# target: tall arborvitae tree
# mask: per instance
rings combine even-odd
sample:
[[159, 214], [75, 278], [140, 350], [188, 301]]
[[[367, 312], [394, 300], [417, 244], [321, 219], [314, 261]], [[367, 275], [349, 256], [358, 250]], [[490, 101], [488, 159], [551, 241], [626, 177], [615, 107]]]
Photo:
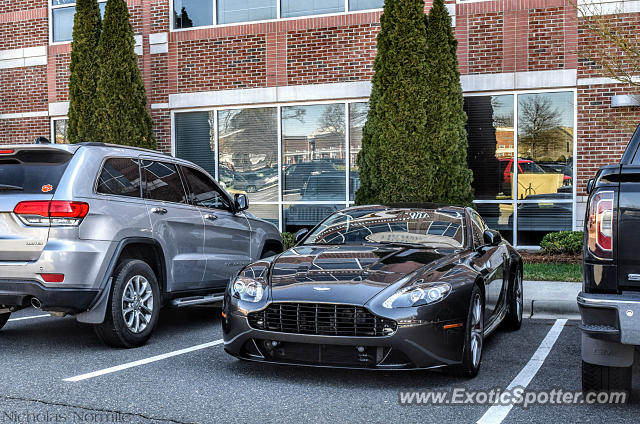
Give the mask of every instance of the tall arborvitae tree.
[[465, 128], [467, 117], [463, 109], [463, 100], [457, 56], [457, 42], [452, 32], [451, 21], [443, 0], [434, 0], [433, 4], [428, 16], [427, 37], [427, 60], [429, 68], [427, 101], [428, 139], [431, 144], [433, 155], [426, 165], [435, 172], [436, 178], [431, 197], [432, 202], [466, 205], [470, 205], [473, 199], [472, 172], [468, 167], [467, 158], [467, 134]]
[[99, 72], [97, 49], [101, 30], [101, 16], [97, 0], [77, 0], [74, 21], [69, 84], [69, 115], [68, 138], [71, 143], [76, 143], [86, 141], [95, 141], [99, 139], [96, 127], [95, 110], [96, 88]]
[[370, 109], [363, 133], [362, 150], [358, 156], [357, 163], [360, 169], [361, 185], [356, 195], [356, 204], [379, 203], [422, 202], [430, 200], [434, 174], [431, 166], [431, 149], [427, 129], [428, 80], [427, 49], [427, 36], [425, 24], [424, 0], [386, 0], [381, 21], [381, 30], [377, 39], [378, 52], [374, 64], [373, 90], [370, 99]]
[[98, 125], [101, 141], [110, 143], [155, 149], [156, 145], [153, 133], [151, 116], [148, 109], [145, 89], [139, 68], [137, 55], [134, 50], [135, 42], [126, 0], [108, 0], [103, 23], [103, 29], [98, 48], [100, 72], [97, 88], [97, 111]]

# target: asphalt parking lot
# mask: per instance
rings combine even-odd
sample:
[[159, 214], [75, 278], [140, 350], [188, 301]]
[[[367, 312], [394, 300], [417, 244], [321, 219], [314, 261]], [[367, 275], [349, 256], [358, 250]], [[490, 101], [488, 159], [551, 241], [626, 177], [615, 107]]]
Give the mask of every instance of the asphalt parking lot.
[[[32, 309], [18, 312], [0, 333], [3, 366], [0, 375], [0, 422], [165, 422], [182, 423], [249, 422], [476, 422], [484, 416], [485, 422], [500, 422], [501, 413], [488, 412], [492, 405], [399, 405], [399, 391], [446, 390], [461, 386], [472, 391], [507, 387], [510, 383], [531, 376], [528, 390], [546, 390], [560, 388], [566, 391], [580, 390], [580, 357], [579, 332], [576, 321], [525, 320], [521, 330], [513, 333], [498, 330], [486, 342], [482, 368], [477, 378], [468, 380], [433, 371], [410, 371], [388, 372], [300, 368], [242, 362], [225, 354], [221, 343], [220, 310], [214, 307], [163, 311], [158, 328], [148, 345], [135, 350], [115, 350], [101, 345], [90, 327], [76, 323], [73, 318], [52, 318]], [[506, 412], [504, 423], [597, 422], [637, 422], [640, 401], [627, 405], [540, 405], [527, 408], [516, 406]], [[532, 358], [554, 325], [560, 332], [555, 343], [545, 343], [549, 356]], [[640, 400], [640, 376], [635, 372], [633, 397]]]

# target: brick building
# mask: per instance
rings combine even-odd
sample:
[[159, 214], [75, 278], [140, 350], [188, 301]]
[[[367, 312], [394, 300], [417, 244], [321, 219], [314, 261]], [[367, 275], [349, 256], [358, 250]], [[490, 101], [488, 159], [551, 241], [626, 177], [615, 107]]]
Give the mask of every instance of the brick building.
[[[365, 121], [382, 0], [128, 0], [138, 53], [160, 149], [199, 163], [233, 192], [248, 192], [254, 213], [290, 230], [317, 222], [327, 212], [350, 204], [359, 181], [355, 162]], [[578, 48], [601, 42], [586, 30], [570, 0], [461, 0], [448, 3], [459, 45], [458, 53], [469, 123], [469, 165], [474, 171], [477, 207], [490, 224], [520, 246], [536, 245], [545, 232], [581, 227], [584, 208], [584, 185], [599, 165], [618, 161], [633, 129], [618, 122], [638, 120], [639, 109], [623, 105], [630, 88], [607, 77], [596, 63], [579, 58]], [[74, 0], [0, 0], [0, 144], [32, 142], [37, 135], [48, 135], [61, 143], [65, 140], [68, 71]], [[599, 13], [614, 21], [623, 22], [629, 34], [636, 34], [640, 21], [640, 0], [606, 4]]]

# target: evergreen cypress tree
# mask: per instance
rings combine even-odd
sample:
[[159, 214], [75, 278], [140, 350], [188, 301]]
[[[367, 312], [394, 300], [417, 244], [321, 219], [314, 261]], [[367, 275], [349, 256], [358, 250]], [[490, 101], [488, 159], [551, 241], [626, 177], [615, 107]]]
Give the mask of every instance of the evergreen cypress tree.
[[138, 65], [138, 59], [134, 50], [135, 42], [126, 0], [108, 0], [103, 23], [103, 30], [98, 47], [100, 74], [97, 86], [97, 111], [98, 125], [101, 141], [109, 143], [156, 149], [156, 144], [152, 127], [152, 121], [147, 106], [146, 92]]
[[471, 205], [473, 199], [472, 172], [468, 167], [467, 158], [467, 134], [465, 128], [467, 117], [463, 109], [463, 99], [457, 57], [457, 41], [452, 33], [451, 20], [443, 0], [434, 0], [433, 4], [428, 16], [427, 37], [427, 60], [429, 68], [428, 86], [427, 118], [429, 123], [428, 138], [432, 147], [432, 158], [428, 165], [436, 174], [431, 198], [432, 202], [466, 205]]
[[430, 200], [434, 174], [431, 168], [431, 149], [427, 131], [428, 77], [428, 68], [426, 60], [427, 46], [424, 7], [424, 0], [386, 0], [381, 21], [381, 30], [377, 39], [377, 54], [374, 64], [373, 90], [370, 99], [370, 108], [367, 121], [363, 130], [362, 148], [357, 160], [360, 171], [361, 185], [356, 195], [356, 204], [408, 202], [422, 202]]
[[100, 9], [96, 0], [77, 0], [74, 21], [70, 68], [69, 91], [69, 115], [68, 138], [71, 143], [76, 143], [84, 141], [96, 141], [98, 137], [95, 116], [95, 109], [96, 87], [99, 73], [97, 47], [99, 42], [101, 27]]

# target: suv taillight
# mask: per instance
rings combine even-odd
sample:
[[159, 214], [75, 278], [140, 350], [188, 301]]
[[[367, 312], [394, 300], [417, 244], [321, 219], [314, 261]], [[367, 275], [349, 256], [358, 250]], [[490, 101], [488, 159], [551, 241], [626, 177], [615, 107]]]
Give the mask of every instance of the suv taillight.
[[589, 207], [588, 238], [588, 247], [590, 252], [598, 258], [605, 259], [613, 259], [613, 207], [614, 193], [610, 191], [604, 191], [598, 193], [592, 197]]
[[77, 226], [89, 212], [89, 204], [82, 202], [60, 201], [25, 201], [17, 204], [13, 211], [23, 223], [27, 225], [46, 226]]

